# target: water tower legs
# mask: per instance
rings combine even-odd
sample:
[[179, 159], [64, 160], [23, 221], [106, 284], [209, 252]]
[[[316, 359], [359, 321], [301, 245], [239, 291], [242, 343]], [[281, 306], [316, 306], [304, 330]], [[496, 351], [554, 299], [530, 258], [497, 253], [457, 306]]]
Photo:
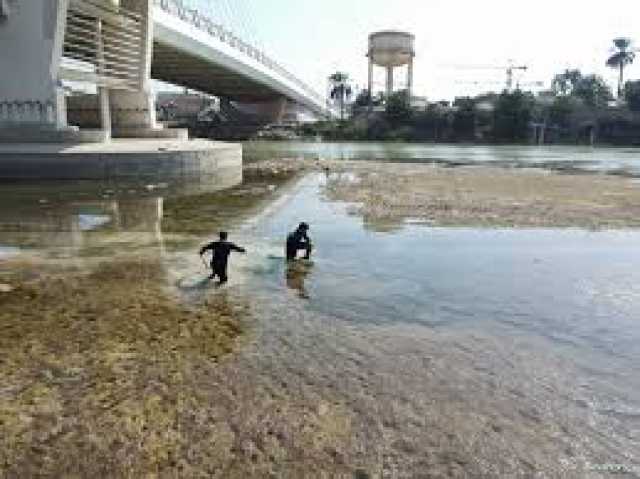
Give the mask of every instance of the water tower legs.
[[409, 98], [410, 100], [412, 96], [413, 86], [413, 77], [414, 73], [413, 64], [414, 60], [413, 56], [412, 56], [409, 61], [408, 65], [407, 76], [407, 89]]
[[374, 98], [373, 97], [373, 82], [374, 64], [372, 59], [370, 55], [369, 57], [369, 61], [368, 78], [368, 90], [370, 99]]
[[386, 89], [386, 93], [387, 97], [389, 97], [393, 94], [394, 84], [394, 68], [391, 66], [387, 67]]

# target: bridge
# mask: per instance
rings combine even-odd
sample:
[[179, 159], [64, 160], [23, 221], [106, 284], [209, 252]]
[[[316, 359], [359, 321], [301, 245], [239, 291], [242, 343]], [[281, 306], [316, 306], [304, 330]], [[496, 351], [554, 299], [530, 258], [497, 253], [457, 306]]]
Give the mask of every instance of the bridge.
[[[302, 109], [318, 117], [332, 115], [323, 97], [260, 49], [232, 32], [229, 28], [180, 0], [31, 0], [24, 2], [1, 0], [0, 8], [0, 69], [3, 73], [0, 83], [0, 141], [102, 141], [112, 137], [142, 137], [163, 138], [178, 136], [182, 133], [164, 129], [156, 122], [152, 78], [238, 102], [277, 121], [287, 109]], [[69, 95], [65, 86], [76, 82], [95, 86], [95, 94]]]

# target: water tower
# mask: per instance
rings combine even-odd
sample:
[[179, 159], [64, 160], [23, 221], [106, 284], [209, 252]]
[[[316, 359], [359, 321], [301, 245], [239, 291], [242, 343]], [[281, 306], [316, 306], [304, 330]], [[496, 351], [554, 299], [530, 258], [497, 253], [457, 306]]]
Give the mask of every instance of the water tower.
[[397, 31], [383, 31], [374, 33], [369, 36], [369, 49], [367, 55], [369, 59], [369, 92], [373, 96], [373, 79], [374, 65], [386, 68], [386, 92], [387, 96], [393, 93], [394, 87], [394, 69], [402, 66], [407, 65], [407, 89], [410, 97], [412, 93], [413, 83], [413, 65], [415, 54], [415, 36], [409, 33]]

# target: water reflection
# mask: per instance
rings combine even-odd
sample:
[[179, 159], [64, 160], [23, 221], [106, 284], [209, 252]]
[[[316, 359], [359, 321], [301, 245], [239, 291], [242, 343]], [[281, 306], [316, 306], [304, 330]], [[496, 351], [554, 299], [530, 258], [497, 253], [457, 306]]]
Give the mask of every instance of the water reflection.
[[0, 241], [4, 244], [16, 247], [41, 248], [61, 247], [75, 250], [76, 254], [81, 254], [83, 248], [87, 247], [106, 237], [96, 233], [137, 233], [141, 242], [162, 245], [163, 239], [162, 235], [163, 197], [148, 197], [148, 198], [76, 201], [45, 206], [31, 203], [7, 205], [3, 202], [0, 208]]
[[187, 183], [153, 185], [128, 182], [108, 183], [97, 181], [26, 183], [3, 183], [0, 189], [0, 244], [15, 247], [40, 248], [62, 247], [77, 255], [83, 254], [83, 250], [103, 241], [113, 242], [115, 233], [125, 242], [127, 234], [133, 243], [163, 247], [163, 225], [165, 201], [180, 197], [210, 194], [232, 188], [242, 182], [242, 168], [222, 169], [218, 175], [206, 177]]
[[295, 261], [288, 261], [285, 270], [285, 274], [286, 284], [289, 289], [295, 291], [301, 299], [310, 299], [310, 295], [306, 286], [306, 282], [313, 269], [313, 262], [306, 260], [297, 260]]

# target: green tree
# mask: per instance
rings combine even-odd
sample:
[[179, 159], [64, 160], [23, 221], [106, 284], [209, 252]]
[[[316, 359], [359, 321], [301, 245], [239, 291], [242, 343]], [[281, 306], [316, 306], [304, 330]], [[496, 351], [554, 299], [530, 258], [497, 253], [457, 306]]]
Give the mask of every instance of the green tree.
[[548, 121], [552, 124], [564, 128], [566, 128], [570, 126], [571, 117], [575, 110], [576, 106], [576, 102], [575, 98], [566, 96], [555, 97], [553, 103], [549, 106]]
[[555, 75], [554, 79], [553, 79], [551, 88], [555, 95], [560, 96], [567, 96], [572, 94], [577, 84], [581, 81], [583, 77], [580, 71], [576, 69], [572, 70], [568, 69], [562, 73]]
[[328, 77], [331, 84], [330, 98], [335, 101], [337, 100], [340, 106], [340, 118], [342, 122], [344, 119], [345, 104], [352, 95], [352, 89], [350, 85], [350, 80], [348, 74], [343, 72], [337, 72]]
[[411, 117], [412, 113], [408, 91], [404, 90], [391, 94], [386, 100], [385, 113], [389, 121], [396, 123], [402, 122], [407, 120]]
[[631, 40], [627, 38], [618, 38], [613, 40], [615, 47], [617, 51], [609, 57], [606, 63], [608, 67], [618, 69], [619, 71], [618, 93], [618, 97], [622, 99], [624, 92], [624, 70], [628, 65], [632, 64], [635, 59], [635, 52], [632, 46]]
[[455, 99], [453, 106], [454, 106], [455, 110], [453, 117], [453, 128], [455, 136], [460, 139], [469, 140], [475, 138], [476, 120], [476, 103], [474, 99], [467, 97], [460, 97]]
[[606, 106], [607, 104], [613, 97], [611, 90], [603, 78], [597, 75], [588, 75], [583, 77], [575, 86], [572, 93], [572, 96], [582, 99], [587, 106], [598, 109]]
[[372, 99], [370, 93], [368, 89], [362, 89], [358, 94], [355, 99], [354, 104], [357, 107], [365, 107], [370, 105]]
[[640, 81], [628, 81], [625, 86], [625, 99], [629, 108], [631, 111], [640, 112]]
[[529, 135], [529, 127], [532, 117], [534, 106], [534, 98], [532, 94], [517, 90], [513, 92], [504, 92], [498, 96], [495, 106], [494, 115], [494, 138], [498, 141], [523, 141], [527, 139]]
[[425, 110], [414, 113], [412, 118], [412, 122], [415, 128], [414, 137], [415, 140], [427, 140], [438, 141], [448, 139], [451, 127], [451, 121], [448, 106], [437, 104], [429, 104]]

